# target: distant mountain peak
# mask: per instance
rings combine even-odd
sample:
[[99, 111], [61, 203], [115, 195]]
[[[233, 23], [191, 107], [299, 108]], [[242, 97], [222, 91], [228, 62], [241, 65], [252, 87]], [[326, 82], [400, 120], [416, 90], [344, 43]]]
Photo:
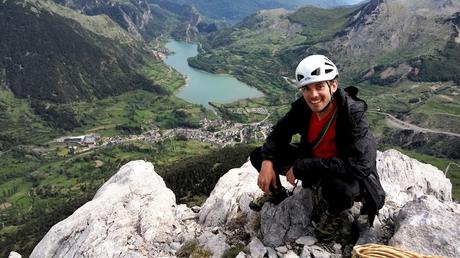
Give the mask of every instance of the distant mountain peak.
[[[460, 1], [442, 0], [438, 1], [432, 0], [413, 1], [407, 0], [372, 0], [363, 6], [350, 16], [346, 25], [333, 41], [324, 44], [334, 55], [338, 55], [340, 59], [346, 60], [344, 64], [346, 69], [353, 67], [349, 72], [353, 73], [377, 65], [397, 65], [405, 61], [431, 54], [435, 55], [442, 51], [455, 32], [455, 28], [450, 21], [455, 14], [460, 10]], [[389, 55], [394, 57], [388, 59]]]

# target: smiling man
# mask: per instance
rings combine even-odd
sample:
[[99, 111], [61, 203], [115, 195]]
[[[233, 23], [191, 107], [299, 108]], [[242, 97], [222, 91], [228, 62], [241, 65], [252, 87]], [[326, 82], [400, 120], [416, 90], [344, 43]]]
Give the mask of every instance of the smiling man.
[[[250, 203], [250, 207], [255, 210], [260, 210], [265, 201], [269, 201], [277, 204], [287, 197], [286, 191], [281, 185], [279, 175], [284, 175], [291, 184], [296, 185], [298, 180], [302, 180], [302, 186], [313, 190], [314, 204], [312, 216], [313, 225], [319, 238], [326, 241], [334, 239], [344, 217], [344, 211], [352, 207], [355, 201], [360, 201], [364, 204], [362, 212], [368, 215], [371, 226], [379, 209], [383, 206], [385, 194], [381, 186], [376, 169], [376, 145], [368, 124], [366, 116], [367, 104], [357, 97], [357, 90], [354, 86], [343, 90], [339, 88], [337, 66], [324, 55], [311, 55], [302, 60], [297, 66], [296, 75], [297, 86], [302, 96], [293, 103], [289, 111], [273, 128], [262, 147], [254, 150], [251, 154], [251, 162], [259, 172], [258, 185], [266, 194]], [[295, 134], [300, 134], [300, 143], [294, 144], [290, 142]]]

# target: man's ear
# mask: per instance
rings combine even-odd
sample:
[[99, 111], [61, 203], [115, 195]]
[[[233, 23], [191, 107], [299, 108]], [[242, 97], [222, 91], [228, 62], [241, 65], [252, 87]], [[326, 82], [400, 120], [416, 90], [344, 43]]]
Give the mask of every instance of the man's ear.
[[338, 80], [335, 79], [330, 81], [331, 89], [332, 93], [335, 93], [338, 88]]

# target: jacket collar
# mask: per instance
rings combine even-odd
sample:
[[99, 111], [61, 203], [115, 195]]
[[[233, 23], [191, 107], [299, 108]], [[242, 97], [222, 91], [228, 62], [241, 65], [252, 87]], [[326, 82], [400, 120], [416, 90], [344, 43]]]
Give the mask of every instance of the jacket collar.
[[[364, 112], [367, 110], [367, 103], [363, 100], [356, 97], [356, 95], [352, 97], [344, 90], [339, 87], [333, 95], [337, 102], [338, 110], [338, 116], [348, 118], [349, 122], [354, 126], [356, 126], [357, 122], [352, 114], [359, 111]], [[294, 109], [305, 112], [308, 117], [313, 113], [310, 108], [305, 101], [303, 97], [301, 97], [291, 104]], [[356, 103], [361, 101], [361, 104]]]

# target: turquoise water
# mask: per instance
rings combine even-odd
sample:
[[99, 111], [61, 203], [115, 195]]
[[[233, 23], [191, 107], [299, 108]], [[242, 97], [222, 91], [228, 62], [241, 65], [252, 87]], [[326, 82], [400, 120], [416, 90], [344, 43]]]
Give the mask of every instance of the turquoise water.
[[251, 87], [244, 83], [229, 75], [219, 74], [214, 74], [192, 68], [187, 64], [187, 58], [198, 55], [197, 44], [186, 43], [184, 42], [171, 41], [165, 45], [173, 53], [166, 58], [165, 63], [174, 68], [179, 72], [187, 77], [187, 81], [186, 86], [180, 89], [175, 95], [192, 103], [204, 105], [205, 107], [210, 108], [209, 102], [228, 103], [245, 98], [251, 98], [263, 96], [263, 94], [255, 88]]

